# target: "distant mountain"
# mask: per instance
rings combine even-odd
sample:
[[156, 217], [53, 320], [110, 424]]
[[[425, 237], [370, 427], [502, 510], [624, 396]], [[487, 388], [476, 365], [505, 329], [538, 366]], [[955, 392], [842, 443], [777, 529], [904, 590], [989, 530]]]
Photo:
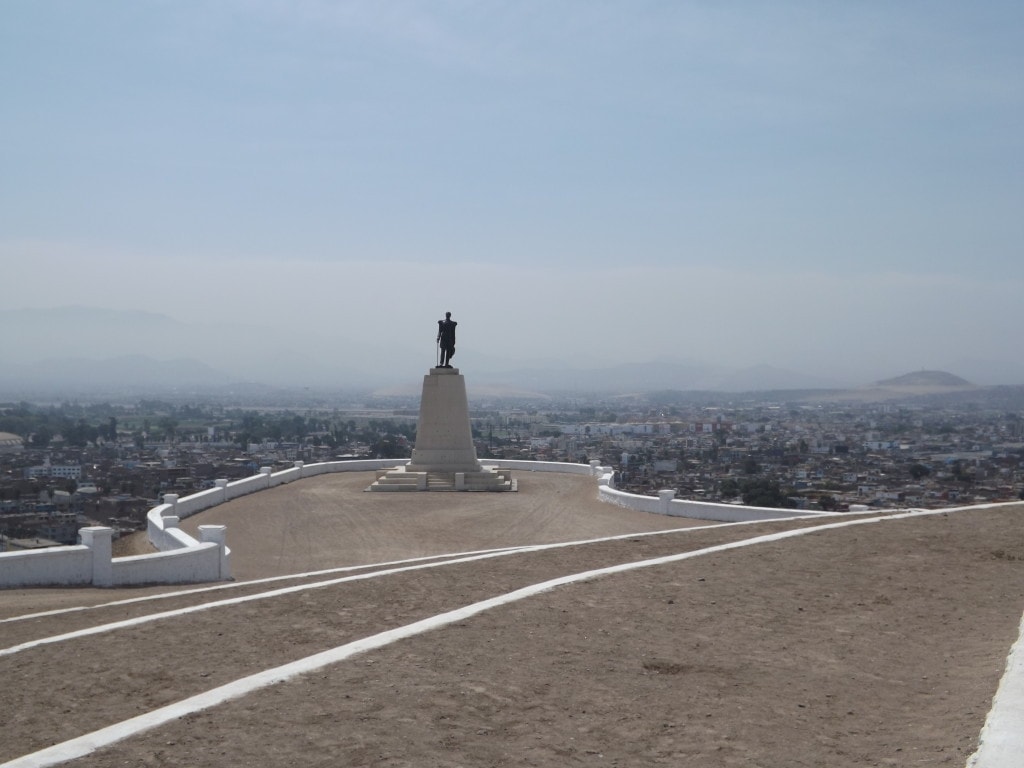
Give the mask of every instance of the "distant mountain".
[[975, 385], [958, 376], [944, 371], [923, 370], [906, 374], [897, 377], [877, 382], [875, 386], [886, 387], [922, 387], [955, 388], [971, 387]]
[[[402, 335], [383, 341], [345, 322], [296, 330], [276, 322], [273, 312], [264, 311], [223, 324], [180, 320], [155, 312], [73, 307], [43, 309], [0, 310], [0, 382], [7, 391], [31, 392], [44, 384], [47, 392], [59, 392], [62, 383], [79, 392], [91, 386], [125, 385], [137, 389], [159, 383], [176, 387], [245, 382], [279, 388], [338, 390], [419, 391], [421, 377], [433, 360], [429, 334], [425, 345]], [[470, 388], [496, 396], [500, 393], [596, 395], [643, 394], [657, 391], [742, 393], [822, 390], [851, 391], [858, 397], [891, 398], [974, 386], [965, 380], [941, 371], [922, 371], [862, 386], [868, 375], [857, 381], [852, 374], [829, 369], [825, 377], [768, 365], [732, 367], [676, 358], [603, 365], [589, 358], [567, 356], [521, 364], [500, 355], [500, 347], [465, 346], [454, 361], [468, 376]], [[997, 367], [978, 361], [951, 370], [984, 373], [985, 384], [1018, 382], [1009, 354]]]
[[[146, 361], [145, 368], [174, 361], [193, 361], [184, 367], [179, 378], [209, 383], [226, 377], [234, 381], [260, 382], [276, 386], [358, 387], [387, 383], [394, 369], [385, 370], [370, 362], [376, 351], [372, 342], [362, 343], [334, 335], [335, 329], [314, 329], [301, 333], [239, 319], [236, 324], [183, 322], [158, 313], [77, 307], [45, 309], [0, 310], [0, 379], [10, 381], [16, 373], [31, 380], [51, 380], [70, 371], [72, 361], [79, 372], [67, 382], [73, 385], [92, 380], [106, 380], [113, 360], [120, 360], [126, 380], [148, 380], [150, 374], [130, 367], [129, 360]], [[404, 361], [412, 357], [395, 344], [396, 359]]]
[[6, 367], [0, 375], [0, 386], [23, 388], [27, 387], [50, 391], [61, 389], [78, 392], [99, 388], [110, 389], [154, 390], [200, 386], [218, 386], [230, 382], [230, 376], [196, 360], [180, 359], [161, 361], [142, 355], [126, 355], [104, 359], [95, 359], [79, 357], [51, 358], [27, 364]]
[[830, 389], [844, 386], [846, 383], [823, 377], [813, 376], [767, 365], [759, 365], [737, 370], [718, 377], [717, 386], [707, 387], [730, 392], [738, 392], [823, 389]]
[[542, 392], [617, 393], [632, 392], [710, 390], [737, 392], [762, 390], [803, 389], [838, 387], [848, 384], [765, 365], [736, 369], [690, 362], [652, 361], [645, 363], [618, 364], [613, 366], [584, 368], [534, 368], [515, 370], [474, 371], [473, 383], [503, 386]]
[[657, 361], [643, 364], [620, 364], [603, 367], [574, 368], [570, 367], [537, 367], [474, 372], [476, 383], [547, 392], [617, 392], [652, 389], [685, 389], [700, 388], [700, 382], [711, 373], [718, 373], [715, 369], [690, 363], [677, 363]]
[[106, 359], [118, 356], [138, 354], [163, 357], [190, 357], [189, 350], [197, 347], [202, 335], [191, 333], [187, 325], [164, 315], [149, 312], [111, 310], [81, 307], [61, 307], [49, 309], [0, 310], [0, 364], [33, 364], [49, 359], [81, 358]]

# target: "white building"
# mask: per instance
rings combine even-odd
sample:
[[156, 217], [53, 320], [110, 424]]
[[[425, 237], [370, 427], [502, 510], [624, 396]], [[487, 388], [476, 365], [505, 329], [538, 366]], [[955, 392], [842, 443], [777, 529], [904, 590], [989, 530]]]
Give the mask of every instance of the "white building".
[[29, 478], [34, 478], [43, 477], [69, 479], [80, 480], [82, 473], [81, 465], [52, 465], [47, 463], [45, 464], [25, 469], [25, 476]]

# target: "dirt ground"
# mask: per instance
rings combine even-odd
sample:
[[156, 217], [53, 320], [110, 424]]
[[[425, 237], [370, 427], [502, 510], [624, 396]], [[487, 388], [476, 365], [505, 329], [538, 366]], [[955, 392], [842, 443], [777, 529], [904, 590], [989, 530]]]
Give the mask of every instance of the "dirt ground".
[[[1024, 610], [1024, 505], [828, 529], [566, 585], [318, 670], [135, 736], [77, 761], [74, 765], [287, 766], [870, 766], [963, 765], [975, 745]], [[371, 474], [314, 477], [233, 501], [184, 523], [226, 523], [237, 585], [227, 589], [0, 623], [0, 648], [83, 628], [289, 585], [309, 587], [289, 594], [185, 614], [0, 656], [0, 761], [11, 759], [280, 664], [551, 578], [752, 538], [769, 532], [817, 528], [836, 519], [719, 526], [629, 511], [599, 502], [592, 478], [522, 472], [517, 494], [367, 494]], [[313, 588], [329, 575], [256, 585], [246, 579], [508, 546], [576, 541], [623, 534], [626, 538], [507, 555]], [[90, 606], [177, 590], [149, 587], [135, 590], [17, 590], [0, 593], [0, 618], [71, 606]]]

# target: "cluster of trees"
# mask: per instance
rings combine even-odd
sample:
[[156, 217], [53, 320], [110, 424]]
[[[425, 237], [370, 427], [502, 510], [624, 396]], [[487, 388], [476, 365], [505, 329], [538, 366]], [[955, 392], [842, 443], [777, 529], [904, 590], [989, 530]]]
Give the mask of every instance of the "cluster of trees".
[[267, 440], [289, 442], [309, 442], [314, 445], [340, 449], [353, 444], [369, 445], [372, 458], [399, 458], [409, 454], [404, 445], [415, 441], [415, 424], [411, 422], [397, 421], [389, 419], [370, 419], [360, 427], [354, 419], [345, 420], [327, 415], [316, 414], [305, 416], [291, 412], [267, 413], [252, 411], [238, 411], [225, 413], [226, 424], [225, 429], [233, 435], [233, 440], [243, 447], [251, 443]]
[[81, 407], [65, 405], [40, 408], [23, 402], [0, 411], [0, 431], [12, 433], [22, 437], [30, 447], [46, 447], [56, 435], [61, 435], [66, 444], [76, 447], [82, 447], [101, 438], [112, 439], [117, 433], [117, 418], [109, 413], [85, 413]]
[[783, 490], [778, 480], [762, 477], [755, 477], [742, 480], [728, 478], [722, 481], [719, 490], [723, 498], [735, 498], [741, 495], [744, 505], [774, 508], [795, 508], [796, 504], [791, 497], [794, 492]]
[[121, 435], [130, 435], [139, 448], [148, 440], [206, 440], [210, 428], [242, 447], [266, 440], [282, 442], [304, 442], [341, 449], [354, 444], [369, 446], [372, 455], [383, 458], [397, 458], [408, 455], [407, 444], [415, 441], [415, 423], [389, 419], [370, 419], [362, 424], [329, 412], [300, 414], [290, 411], [266, 412], [195, 405], [177, 405], [157, 400], [142, 400], [134, 407], [103, 404], [86, 406], [67, 403], [54, 406], [35, 406], [25, 402], [0, 406], [0, 431], [13, 433], [23, 438], [29, 447], [45, 448], [59, 435], [68, 447], [84, 447], [88, 444], [116, 440], [120, 429]]

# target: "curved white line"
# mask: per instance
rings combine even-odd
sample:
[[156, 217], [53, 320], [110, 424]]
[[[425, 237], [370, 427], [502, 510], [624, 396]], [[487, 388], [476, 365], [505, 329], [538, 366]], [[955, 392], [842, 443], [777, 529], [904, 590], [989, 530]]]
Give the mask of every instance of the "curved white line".
[[516, 546], [493, 549], [444, 554], [361, 565], [339, 567], [303, 573], [282, 575], [180, 590], [90, 605], [76, 606], [8, 617], [0, 620], [0, 624], [82, 611], [93, 610], [185, 596], [220, 590], [233, 589], [274, 582], [299, 579], [338, 573], [416, 563], [439, 559], [497, 552], [516, 549]]
[[[37, 647], [118, 630], [160, 620], [218, 608], [332, 586], [343, 583], [393, 575], [400, 573], [463, 563], [521, 553], [629, 538], [635, 538], [639, 536], [698, 530], [702, 528], [685, 528], [672, 531], [659, 531], [636, 534], [627, 534], [600, 539], [480, 551], [482, 553], [438, 561], [434, 558], [427, 558], [435, 561], [411, 566], [391, 568], [324, 581], [300, 584], [238, 597], [219, 600], [141, 616], [36, 639], [0, 650], [0, 658]], [[140, 601], [148, 598], [135, 598], [119, 603]], [[722, 526], [707, 526], [703, 528]]]
[[747, 546], [781, 540], [820, 531], [903, 518], [947, 513], [948, 510], [919, 510], [901, 514], [853, 520], [774, 533], [682, 553], [591, 570], [549, 580], [424, 619], [251, 675], [141, 715], [4, 763], [0, 768], [44, 768], [86, 755], [129, 737], [264, 688], [398, 641], [467, 619], [490, 609], [509, 604], [563, 586], [603, 576], [670, 563]]
[[705, 530], [711, 528], [719, 528], [781, 521], [754, 520], [731, 523], [721, 523], [699, 526], [624, 534], [596, 539], [541, 545], [521, 545], [454, 553], [450, 553], [354, 566], [346, 566], [301, 573], [283, 575], [174, 591], [90, 605], [77, 606], [19, 615], [0, 619], [0, 624], [25, 620], [152, 601], [275, 582], [315, 577], [330, 574], [416, 563], [449, 558], [459, 558], [476, 555], [510, 552], [528, 549], [571, 546], [630, 538]]

